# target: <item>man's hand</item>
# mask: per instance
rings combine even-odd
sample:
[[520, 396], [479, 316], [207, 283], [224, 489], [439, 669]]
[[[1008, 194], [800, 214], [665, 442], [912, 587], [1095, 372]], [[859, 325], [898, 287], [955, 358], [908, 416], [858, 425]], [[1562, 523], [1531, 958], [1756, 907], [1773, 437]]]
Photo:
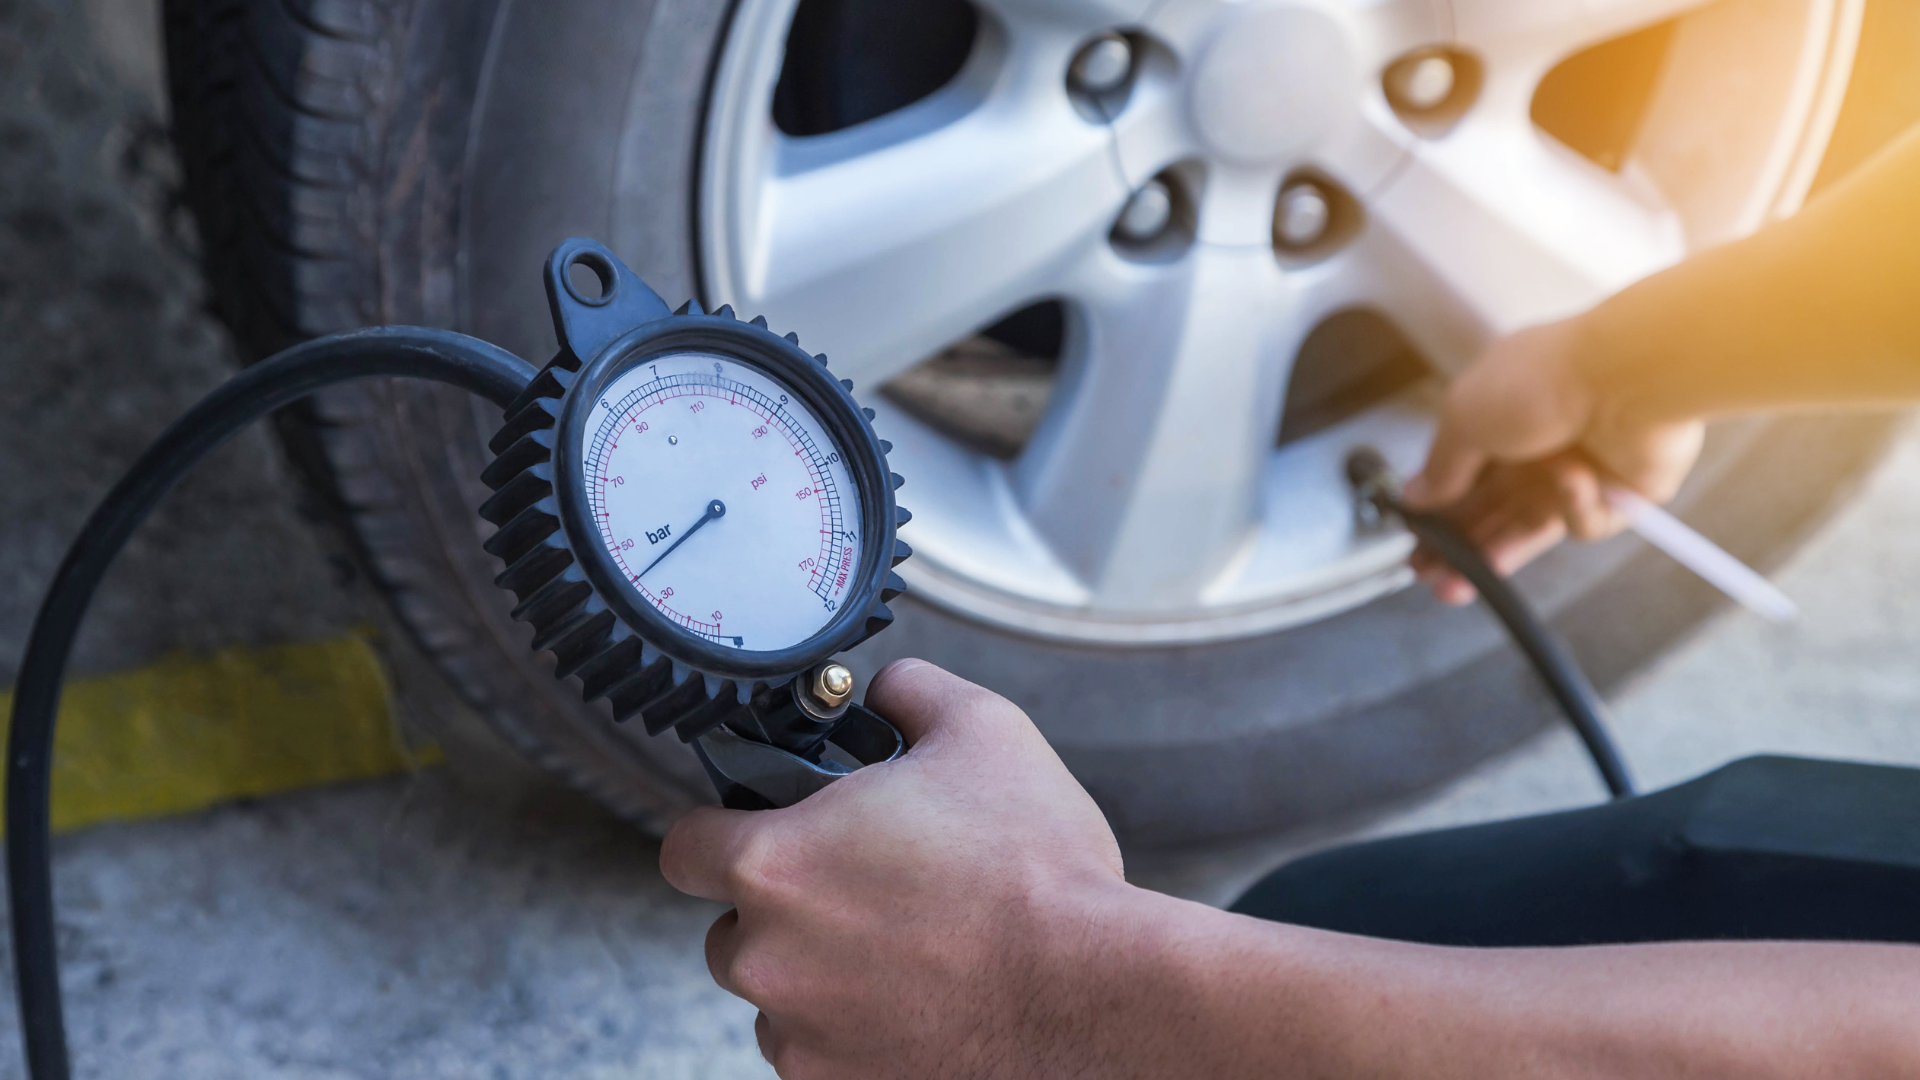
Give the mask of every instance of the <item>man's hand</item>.
[[791, 808], [756, 813], [700, 808], [683, 819], [665, 839], [660, 865], [668, 881], [685, 892], [735, 906], [708, 933], [708, 966], [719, 984], [762, 1010], [756, 1029], [763, 1052], [785, 1078], [1044, 1076], [1066, 1073], [1088, 1061], [1093, 1028], [1063, 979], [1086, 968], [1079, 955], [1103, 906], [1126, 896], [1118, 845], [1103, 816], [1023, 713], [1007, 700], [921, 661], [900, 661], [875, 676], [867, 704], [903, 730], [911, 749], [898, 761], [865, 768]]
[[[1507, 575], [1570, 535], [1587, 541], [1612, 535], [1626, 524], [1604, 495], [1607, 484], [1621, 484], [1659, 503], [1671, 498], [1698, 456], [1705, 428], [1699, 421], [1654, 423], [1637, 420], [1626, 403], [1615, 400], [1586, 375], [1580, 362], [1581, 322], [1578, 318], [1525, 330], [1495, 342], [1450, 386], [1424, 471], [1406, 485], [1407, 502], [1416, 508], [1446, 510], [1488, 557], [1496, 571]], [[1458, 604], [1473, 599], [1472, 586], [1430, 553], [1418, 551], [1414, 568], [1442, 600]]]
[[1097, 809], [1017, 707], [922, 661], [901, 661], [876, 677], [868, 703], [901, 727], [914, 745], [904, 759], [863, 769], [791, 808], [757, 813], [698, 809], [670, 832], [660, 857], [667, 879], [682, 890], [735, 905], [709, 932], [707, 957], [716, 981], [760, 1008], [760, 1047], [785, 1080], [1061, 1080], [1249, 1080], [1375, 1077], [1385, 1080], [1503, 1080], [1521, 1077], [1910, 1077], [1920, 1061], [1920, 951], [1904, 946], [1753, 943], [1678, 944], [1576, 949], [1449, 949], [1352, 937], [1258, 921], [1126, 886], [1115, 841]]
[[[1600, 538], [1623, 526], [1602, 495], [1604, 483], [1619, 483], [1658, 503], [1671, 498], [1700, 451], [1703, 417], [1746, 412], [1920, 401], [1920, 228], [1920, 125], [1825, 189], [1798, 214], [1748, 237], [1698, 254], [1626, 288], [1579, 317], [1518, 332], [1493, 344], [1450, 388], [1429, 463], [1406, 491], [1411, 506], [1454, 514], [1502, 573], [1512, 571], [1565, 536]], [[1472, 595], [1468, 585], [1430, 559], [1415, 560], [1441, 597], [1461, 603]]]

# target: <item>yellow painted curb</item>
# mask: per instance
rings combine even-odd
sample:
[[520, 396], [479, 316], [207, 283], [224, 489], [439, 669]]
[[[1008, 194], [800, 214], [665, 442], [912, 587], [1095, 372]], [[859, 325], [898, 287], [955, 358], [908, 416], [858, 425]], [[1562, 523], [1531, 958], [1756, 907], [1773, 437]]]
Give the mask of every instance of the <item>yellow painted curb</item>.
[[[332, 640], [261, 648], [236, 647], [207, 656], [174, 655], [139, 669], [67, 682], [60, 709], [53, 762], [52, 826], [57, 831], [196, 810], [226, 800], [415, 769], [440, 760], [435, 747], [409, 748], [398, 729], [387, 676], [366, 635], [354, 634]], [[0, 722], [11, 722], [12, 692], [0, 699]]]

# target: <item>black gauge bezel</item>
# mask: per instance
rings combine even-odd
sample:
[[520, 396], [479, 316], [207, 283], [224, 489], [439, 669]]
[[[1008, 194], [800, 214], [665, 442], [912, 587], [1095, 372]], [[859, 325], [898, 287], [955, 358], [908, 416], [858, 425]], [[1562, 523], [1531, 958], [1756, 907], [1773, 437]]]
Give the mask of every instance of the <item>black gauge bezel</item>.
[[[768, 329], [721, 315], [681, 315], [646, 324], [617, 339], [582, 367], [565, 396], [552, 449], [554, 487], [562, 529], [578, 565], [596, 594], [627, 627], [670, 658], [720, 677], [746, 681], [785, 678], [828, 658], [861, 638], [891, 573], [896, 527], [894, 488], [881, 443], [859, 405], [822, 362]], [[801, 643], [774, 652], [724, 647], [690, 632], [661, 614], [634, 591], [600, 534], [586, 487], [584, 444], [590, 415], [603, 390], [633, 369], [667, 354], [707, 353], [758, 369], [804, 403], [826, 428], [853, 478], [862, 534], [862, 557], [844, 600], [824, 628]]]

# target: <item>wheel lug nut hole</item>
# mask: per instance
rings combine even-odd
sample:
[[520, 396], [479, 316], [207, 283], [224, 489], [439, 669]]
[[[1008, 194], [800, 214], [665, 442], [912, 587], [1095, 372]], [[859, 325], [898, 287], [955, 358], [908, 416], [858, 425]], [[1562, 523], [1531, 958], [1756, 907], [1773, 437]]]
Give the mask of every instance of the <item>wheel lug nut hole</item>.
[[1147, 243], [1161, 235], [1172, 221], [1174, 209], [1174, 197], [1170, 187], [1163, 179], [1156, 177], [1135, 192], [1122, 211], [1116, 227], [1121, 238], [1137, 243]]
[[1452, 49], [1429, 47], [1407, 53], [1388, 66], [1382, 74], [1382, 85], [1389, 104], [1404, 123], [1421, 134], [1431, 137], [1443, 134], [1471, 107], [1481, 87], [1482, 73], [1480, 63], [1468, 53]]
[[1316, 170], [1303, 170], [1287, 177], [1280, 186], [1274, 206], [1272, 241], [1276, 253], [1285, 262], [1295, 264], [1314, 261], [1327, 255], [1358, 233], [1364, 215], [1360, 204], [1335, 181]]
[[1333, 210], [1331, 202], [1324, 190], [1313, 182], [1301, 182], [1281, 192], [1275, 226], [1276, 237], [1281, 246], [1291, 249], [1306, 249], [1325, 236], [1331, 223]]
[[1445, 56], [1436, 54], [1420, 58], [1409, 65], [1398, 89], [1400, 98], [1411, 108], [1426, 112], [1442, 105], [1452, 93], [1456, 80], [1453, 64]]
[[1139, 186], [1119, 209], [1108, 237], [1117, 253], [1133, 261], [1158, 261], [1179, 256], [1191, 243], [1195, 237], [1196, 209], [1194, 194], [1203, 182], [1198, 163], [1186, 162], [1170, 167]]
[[1149, 80], [1164, 81], [1171, 78], [1176, 64], [1168, 50], [1153, 39], [1138, 31], [1106, 30], [1084, 41], [1065, 66], [1064, 85], [1070, 103], [1083, 120], [1096, 125], [1109, 125], [1125, 111], [1133, 95], [1142, 83]]
[[1086, 94], [1099, 95], [1110, 93], [1123, 87], [1132, 72], [1134, 61], [1134, 47], [1125, 36], [1117, 32], [1110, 31], [1094, 37], [1077, 52], [1070, 65], [1069, 76], [1074, 88]]

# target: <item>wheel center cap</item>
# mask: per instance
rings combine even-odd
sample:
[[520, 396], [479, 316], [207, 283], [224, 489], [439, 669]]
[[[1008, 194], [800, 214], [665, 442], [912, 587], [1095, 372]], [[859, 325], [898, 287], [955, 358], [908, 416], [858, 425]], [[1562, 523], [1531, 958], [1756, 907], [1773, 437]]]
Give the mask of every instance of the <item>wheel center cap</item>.
[[1223, 20], [1200, 58], [1189, 89], [1192, 118], [1202, 137], [1222, 156], [1246, 164], [1273, 162], [1294, 154], [1315, 142], [1339, 113], [1351, 79], [1352, 60], [1346, 36], [1328, 15], [1306, 7], [1274, 5], [1239, 12]]

